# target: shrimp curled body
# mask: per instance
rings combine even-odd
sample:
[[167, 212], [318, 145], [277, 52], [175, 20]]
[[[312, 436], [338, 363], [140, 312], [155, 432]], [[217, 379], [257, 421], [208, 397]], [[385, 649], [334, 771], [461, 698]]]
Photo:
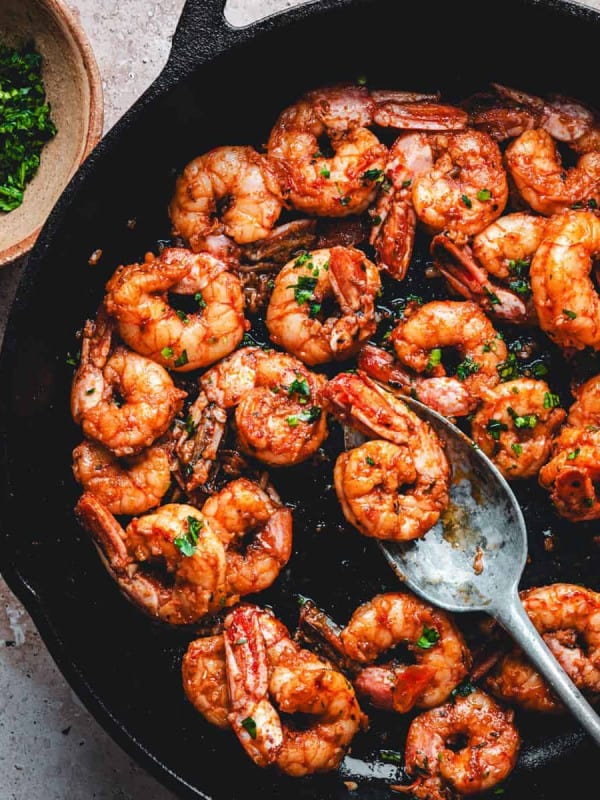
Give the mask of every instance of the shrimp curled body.
[[[376, 328], [375, 301], [381, 285], [378, 270], [361, 252], [352, 248], [335, 247], [314, 251], [291, 261], [278, 274], [267, 311], [266, 322], [272, 340], [310, 366], [337, 360], [344, 360], [355, 354], [364, 340], [373, 334]], [[333, 298], [339, 306], [341, 314], [326, 315], [321, 311], [327, 298]]]
[[[520, 595], [526, 612], [563, 668], [578, 688], [592, 700], [600, 697], [600, 594], [577, 585], [558, 583], [523, 591]], [[544, 680], [528, 661], [525, 654], [519, 648], [514, 648], [499, 661], [486, 679], [486, 688], [504, 701], [532, 711], [557, 713], [564, 711], [563, 705], [556, 698]]]
[[[357, 609], [340, 635], [345, 654], [364, 666], [353, 683], [359, 694], [367, 695], [373, 704], [382, 708], [403, 713], [413, 707], [431, 708], [445, 701], [453, 690], [466, 676], [471, 664], [471, 657], [462, 635], [448, 614], [427, 604], [407, 592], [379, 594]], [[394, 661], [383, 664], [379, 663], [384, 653], [401, 643], [407, 645], [416, 662], [412, 665], [400, 664]]]
[[[264, 238], [268, 235], [278, 219], [283, 205], [278, 180], [267, 158], [249, 146], [223, 146], [214, 149], [188, 163], [176, 182], [175, 191], [169, 207], [174, 236], [181, 236], [195, 252], [204, 249], [206, 236], [225, 234], [239, 244], [247, 244]], [[218, 206], [221, 202], [226, 208], [219, 218]]]
[[71, 390], [71, 410], [74, 421], [80, 425], [86, 437], [107, 448], [117, 457], [135, 455], [152, 444], [166, 432], [182, 406], [187, 393], [175, 387], [169, 373], [159, 364], [120, 345], [111, 350], [112, 329], [103, 314], [93, 323], [90, 319], [84, 327], [80, 363], [73, 379]]
[[[174, 371], [188, 371], [209, 365], [232, 352], [241, 340], [246, 329], [241, 286], [238, 278], [228, 271], [225, 263], [206, 253], [194, 254], [183, 248], [166, 248], [158, 258], [150, 257], [143, 263], [119, 267], [106, 285], [105, 308], [117, 320], [120, 335], [131, 348]], [[194, 296], [198, 310], [189, 313], [177, 310], [169, 304], [168, 293]]]
[[[329, 663], [297, 645], [291, 638], [285, 626], [270, 613], [255, 606], [242, 605], [230, 612], [225, 621], [225, 640], [228, 686], [232, 709], [229, 719], [243, 747], [258, 766], [274, 765], [284, 773], [296, 777], [333, 770], [338, 767], [354, 736], [365, 721], [353, 689], [346, 678]], [[287, 715], [301, 714], [306, 720], [301, 728], [296, 728], [284, 721], [276, 707]]]
[[533, 297], [541, 327], [551, 339], [564, 348], [583, 349], [588, 346], [596, 350], [600, 349], [600, 299], [590, 275], [594, 259], [600, 252], [600, 218], [588, 211], [568, 211], [552, 218], [547, 225], [543, 239], [532, 261], [530, 273]]
[[[505, 779], [515, 767], [521, 740], [512, 720], [513, 712], [502, 709], [492, 698], [477, 689], [466, 696], [458, 696], [451, 702], [425, 712], [414, 719], [408, 730], [405, 752], [405, 769], [416, 780], [410, 787], [411, 795], [419, 800], [446, 800], [450, 797], [475, 794], [492, 788]], [[467, 742], [457, 750], [453, 744], [461, 737], [466, 737]]]
[[202, 507], [202, 514], [211, 521], [226, 547], [226, 573], [227, 593], [231, 596], [240, 596], [261, 591], [271, 586], [291, 556], [292, 546], [292, 511], [273, 499], [255, 483], [244, 478], [240, 478], [228, 484], [219, 492], [208, 499]]
[[[145, 612], [158, 619], [174, 625], [192, 624], [226, 605], [225, 576], [226, 565], [224, 546], [208, 520], [195, 507], [184, 504], [165, 504], [155, 511], [133, 519], [124, 530], [104, 505], [92, 494], [84, 493], [78, 501], [75, 512], [82, 525], [91, 534], [109, 571], [127, 597]], [[151, 565], [158, 562], [163, 565], [172, 580], [164, 582], [143, 569], [145, 565]]]
[[73, 450], [73, 471], [75, 479], [83, 486], [84, 490], [93, 494], [101, 500], [111, 513], [118, 515], [134, 515], [143, 513], [159, 505], [171, 485], [171, 475], [169, 458], [165, 447], [158, 445], [151, 446], [140, 453], [121, 462], [108, 450], [96, 442], [85, 440]]

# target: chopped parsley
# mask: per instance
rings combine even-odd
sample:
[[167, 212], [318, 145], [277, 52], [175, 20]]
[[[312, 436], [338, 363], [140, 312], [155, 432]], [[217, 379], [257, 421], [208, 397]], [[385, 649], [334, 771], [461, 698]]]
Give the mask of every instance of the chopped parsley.
[[514, 426], [518, 429], [524, 429], [528, 428], [531, 429], [535, 428], [538, 422], [538, 418], [536, 414], [518, 415], [513, 408], [509, 406], [507, 410], [513, 421]]
[[382, 182], [384, 178], [384, 174], [383, 170], [374, 168], [368, 170], [363, 173], [362, 178], [363, 181], [367, 182], [371, 181], [376, 182]]
[[511, 449], [513, 450], [517, 457], [518, 457], [522, 454], [523, 450], [522, 445], [518, 443], [512, 443], [511, 445]]
[[491, 305], [497, 305], [502, 304], [498, 296], [486, 286], [483, 286], [483, 289]]
[[203, 297], [201, 292], [197, 292], [194, 296], [194, 299], [198, 305], [199, 309], [204, 309], [206, 306], [206, 302]]
[[52, 120], [50, 107], [47, 102], [42, 76], [42, 57], [35, 49], [33, 42], [28, 42], [20, 48], [12, 48], [0, 43], [0, 211], [9, 212], [22, 205], [26, 186], [38, 171], [43, 147], [56, 134], [57, 130]]
[[508, 426], [504, 423], [499, 420], [493, 418], [488, 420], [486, 427], [486, 429], [491, 438], [498, 442], [501, 432], [508, 430]]
[[567, 309], [563, 309], [562, 311], [563, 315], [567, 317], [568, 319], [573, 320], [577, 318], [577, 314], [571, 310]]
[[288, 416], [286, 420], [290, 427], [297, 427], [299, 422], [313, 423], [319, 420], [322, 414], [322, 409], [317, 406], [313, 406], [308, 409], [297, 414]]
[[368, 466], [375, 466], [375, 462], [372, 457], [368, 456], [367, 456], [365, 460]]
[[317, 285], [318, 279], [314, 277], [304, 276], [299, 276], [296, 284], [289, 285], [288, 288], [294, 288], [294, 297], [297, 303], [300, 305], [311, 302], [314, 298], [314, 290]]
[[256, 723], [254, 719], [250, 717], [247, 717], [241, 721], [242, 727], [247, 731], [251, 739], [257, 739], [257, 727]]
[[560, 406], [561, 401], [559, 396], [550, 392], [545, 392], [544, 394], [543, 407], [546, 409], [552, 409]]
[[174, 367], [181, 367], [186, 365], [189, 361], [187, 351], [184, 349], [178, 357], [174, 362]]
[[426, 368], [428, 372], [433, 370], [433, 369], [441, 364], [442, 356], [442, 348], [435, 348], [430, 351], [430, 355], [428, 363]]
[[295, 393], [306, 398], [310, 398], [310, 388], [307, 379], [297, 372], [297, 376], [287, 388], [287, 392], [289, 396], [293, 395]]
[[416, 644], [419, 648], [427, 650], [434, 646], [440, 638], [440, 635], [436, 629], [425, 626], [424, 625], [421, 637], [417, 640]]
[[469, 376], [476, 373], [481, 369], [481, 365], [476, 362], [468, 355], [458, 366], [456, 371], [456, 375], [462, 382]]
[[472, 202], [470, 198], [466, 195], [464, 193], [461, 197], [462, 201], [467, 208], [471, 209], [472, 207]]
[[497, 371], [502, 382], [513, 380], [519, 377], [519, 368], [517, 359], [514, 353], [509, 353], [507, 359], [497, 365]]
[[402, 764], [404, 760], [402, 754], [394, 751], [386, 750], [380, 750], [380, 755], [381, 761], [388, 763], [397, 764]]
[[476, 691], [476, 687], [467, 680], [465, 680], [456, 687], [451, 691], [450, 696], [453, 700], [458, 696], [465, 697]]
[[161, 354], [163, 358], [168, 359], [172, 359], [174, 355], [174, 352], [172, 348], [168, 346], [166, 346], [161, 350]]
[[323, 167], [320, 171], [320, 176], [326, 179], [330, 179], [331, 173], [329, 169], [325, 167]]
[[477, 193], [477, 199], [481, 202], [485, 202], [490, 200], [492, 196], [492, 194], [490, 190], [486, 188], [486, 189], [479, 190]]
[[195, 551], [196, 546], [198, 542], [199, 534], [204, 525], [203, 521], [189, 515], [186, 520], [187, 524], [187, 530], [180, 536], [175, 538], [173, 543], [180, 551], [186, 557], [192, 556]]
[[570, 452], [567, 456], [567, 460], [573, 460], [577, 458], [580, 453], [580, 448], [576, 448], [574, 451]]

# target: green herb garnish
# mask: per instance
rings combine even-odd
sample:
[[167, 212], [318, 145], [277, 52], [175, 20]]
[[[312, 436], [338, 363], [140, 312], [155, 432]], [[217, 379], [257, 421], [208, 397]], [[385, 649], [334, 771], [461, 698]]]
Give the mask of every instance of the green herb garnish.
[[508, 426], [504, 423], [499, 420], [495, 419], [489, 419], [486, 426], [486, 429], [488, 433], [495, 441], [499, 440], [501, 432], [508, 430]]
[[32, 41], [16, 50], [0, 43], [0, 211], [10, 212], [22, 204], [26, 186], [38, 170], [43, 147], [58, 131], [52, 121], [50, 107], [46, 100], [45, 90], [42, 78], [42, 57], [35, 49]]
[[251, 739], [256, 739], [257, 735], [257, 727], [256, 723], [253, 718], [247, 717], [241, 721], [241, 725], [249, 734]]
[[424, 649], [429, 649], [435, 645], [439, 639], [440, 635], [436, 629], [425, 626], [424, 625], [423, 630], [421, 637], [417, 640], [416, 644], [419, 648]]
[[548, 392], [544, 393], [543, 407], [546, 409], [552, 409], [560, 406], [561, 401], [559, 395]]
[[458, 366], [456, 371], [456, 375], [462, 382], [470, 375], [477, 373], [480, 369], [481, 365], [476, 362], [468, 355]]
[[491, 199], [492, 195], [490, 190], [486, 188], [481, 190], [477, 192], [477, 199], [481, 202], [489, 201]]
[[186, 520], [187, 524], [187, 530], [180, 536], [175, 538], [173, 543], [180, 551], [184, 556], [188, 557], [192, 556], [195, 551], [196, 546], [198, 542], [199, 534], [204, 524], [203, 521], [189, 515]]

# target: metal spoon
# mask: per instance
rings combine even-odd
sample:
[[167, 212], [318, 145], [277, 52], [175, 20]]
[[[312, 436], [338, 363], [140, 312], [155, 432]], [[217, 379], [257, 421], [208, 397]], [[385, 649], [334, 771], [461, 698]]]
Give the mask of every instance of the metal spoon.
[[453, 476], [450, 491], [450, 507], [444, 518], [421, 539], [403, 543], [377, 541], [387, 560], [402, 581], [425, 600], [450, 612], [483, 611], [495, 618], [512, 636], [555, 693], [593, 739], [600, 745], [600, 718], [559, 664], [530, 620], [519, 599], [518, 587], [527, 557], [527, 532], [523, 516], [511, 488], [496, 467], [474, 443], [444, 417], [412, 398], [402, 398], [417, 414], [428, 421], [445, 444]]

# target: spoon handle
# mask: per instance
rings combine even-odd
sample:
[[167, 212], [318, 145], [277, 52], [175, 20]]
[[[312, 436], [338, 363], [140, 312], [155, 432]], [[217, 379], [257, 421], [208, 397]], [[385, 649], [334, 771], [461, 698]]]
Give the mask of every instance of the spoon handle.
[[590, 736], [600, 745], [600, 717], [573, 683], [549, 649], [529, 618], [516, 593], [505, 599], [501, 607], [497, 607], [490, 611], [495, 618], [512, 636], [535, 667], [543, 676], [554, 692], [571, 712]]

